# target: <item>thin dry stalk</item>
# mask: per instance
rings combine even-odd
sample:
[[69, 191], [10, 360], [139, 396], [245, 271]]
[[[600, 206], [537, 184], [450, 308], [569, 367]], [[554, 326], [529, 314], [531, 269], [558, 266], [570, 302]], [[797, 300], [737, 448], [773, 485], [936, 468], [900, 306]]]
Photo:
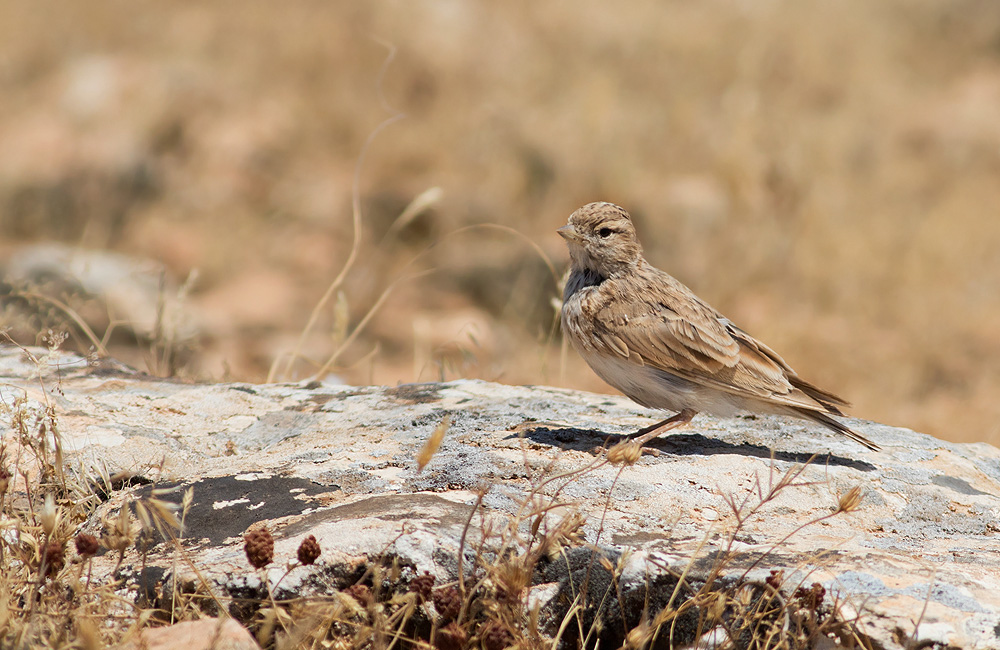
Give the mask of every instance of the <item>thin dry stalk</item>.
[[[294, 348], [287, 361], [283, 373], [283, 377], [291, 377], [294, 363], [300, 356], [306, 339], [314, 327], [320, 315], [333, 295], [339, 290], [355, 263], [360, 250], [362, 234], [361, 190], [360, 192], [361, 174], [365, 158], [375, 139], [385, 128], [404, 118], [405, 114], [397, 112], [380, 123], [368, 136], [362, 148], [355, 166], [352, 188], [352, 243], [348, 257], [340, 271], [313, 309], [308, 320], [299, 337]], [[379, 74], [380, 81], [395, 57], [396, 49], [389, 45], [389, 51]], [[272, 365], [267, 378], [267, 384], [274, 381], [276, 366]], [[379, 83], [379, 90], [381, 94], [381, 88]]]

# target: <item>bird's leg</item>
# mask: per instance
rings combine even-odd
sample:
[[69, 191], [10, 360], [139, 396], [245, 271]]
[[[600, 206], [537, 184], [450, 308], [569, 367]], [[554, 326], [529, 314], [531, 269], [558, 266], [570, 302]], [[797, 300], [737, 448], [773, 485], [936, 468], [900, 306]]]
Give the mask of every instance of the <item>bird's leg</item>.
[[675, 415], [653, 425], [643, 428], [634, 434], [634, 440], [644, 447], [651, 440], [657, 437], [667, 431], [689, 423], [697, 412], [692, 409], [685, 408]]

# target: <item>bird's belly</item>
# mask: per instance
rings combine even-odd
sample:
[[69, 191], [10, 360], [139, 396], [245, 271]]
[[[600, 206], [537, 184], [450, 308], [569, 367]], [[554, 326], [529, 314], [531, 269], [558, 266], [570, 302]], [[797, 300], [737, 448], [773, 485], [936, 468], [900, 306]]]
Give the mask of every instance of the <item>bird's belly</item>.
[[743, 408], [737, 398], [721, 391], [695, 383], [662, 370], [646, 365], [640, 366], [620, 357], [592, 353], [585, 356], [587, 362], [598, 376], [636, 402], [649, 408], [677, 411], [687, 408], [720, 416], [732, 416]]

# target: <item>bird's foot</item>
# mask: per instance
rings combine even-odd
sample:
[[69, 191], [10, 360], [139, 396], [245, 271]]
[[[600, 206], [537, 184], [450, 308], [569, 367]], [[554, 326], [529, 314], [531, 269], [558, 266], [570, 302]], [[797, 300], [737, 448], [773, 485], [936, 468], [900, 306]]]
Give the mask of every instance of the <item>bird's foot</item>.
[[644, 448], [648, 442], [669, 430], [688, 424], [696, 414], [697, 412], [692, 409], [685, 408], [675, 415], [662, 421], [647, 427], [641, 429], [632, 436], [631, 440], [638, 443]]

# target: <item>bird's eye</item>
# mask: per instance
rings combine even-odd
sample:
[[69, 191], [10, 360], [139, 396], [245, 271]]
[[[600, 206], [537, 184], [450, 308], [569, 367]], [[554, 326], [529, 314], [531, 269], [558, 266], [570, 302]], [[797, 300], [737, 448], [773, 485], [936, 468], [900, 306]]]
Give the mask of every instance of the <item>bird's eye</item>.
[[603, 238], [607, 238], [613, 233], [612, 229], [607, 227], [603, 227], [598, 230], [598, 235]]

